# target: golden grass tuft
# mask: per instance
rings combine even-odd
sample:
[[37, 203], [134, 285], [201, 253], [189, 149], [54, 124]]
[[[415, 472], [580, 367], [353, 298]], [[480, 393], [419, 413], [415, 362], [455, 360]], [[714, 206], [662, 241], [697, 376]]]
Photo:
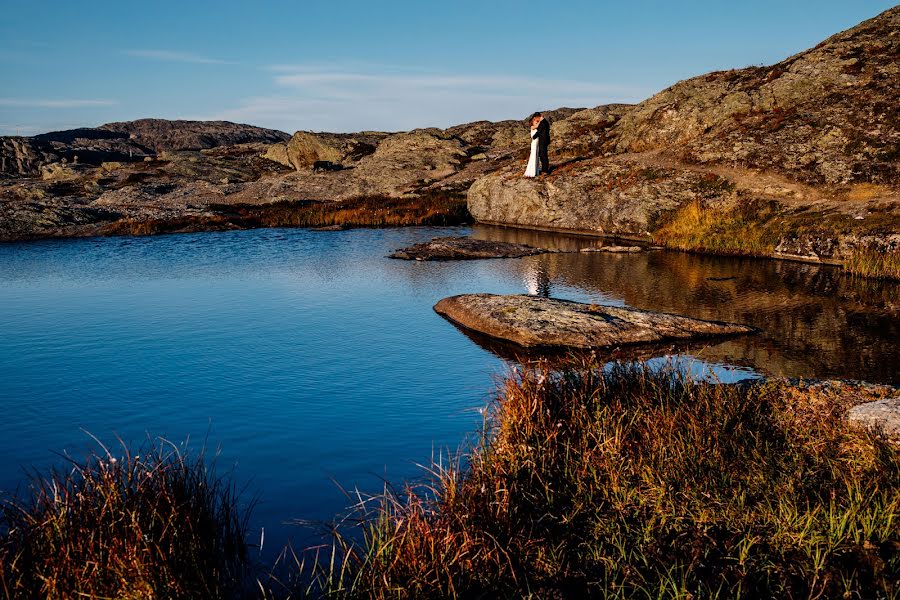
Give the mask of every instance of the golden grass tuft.
[[900, 249], [890, 249], [868, 246], [854, 249], [845, 264], [845, 268], [848, 272], [865, 277], [900, 280]]
[[0, 596], [11, 598], [226, 598], [240, 592], [245, 577], [247, 554], [245, 535], [249, 509], [240, 509], [234, 487], [226, 480], [215, 477], [203, 461], [203, 453], [192, 459], [166, 441], [146, 446], [139, 454], [132, 454], [123, 446], [122, 456], [116, 457], [106, 450], [48, 475], [31, 479], [30, 497], [6, 499], [0, 515]]
[[718, 254], [735, 254], [763, 256], [772, 253], [775, 245], [759, 216], [759, 212], [765, 212], [765, 208], [753, 202], [747, 203], [738, 208], [720, 208], [710, 207], [700, 200], [694, 200], [676, 211], [669, 221], [653, 232], [654, 242], [667, 247], [683, 250], [708, 252]]

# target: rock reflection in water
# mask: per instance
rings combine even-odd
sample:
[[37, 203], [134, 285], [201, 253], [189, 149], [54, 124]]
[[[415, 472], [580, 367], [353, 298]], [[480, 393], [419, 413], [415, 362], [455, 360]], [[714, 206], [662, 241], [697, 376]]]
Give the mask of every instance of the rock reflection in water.
[[681, 314], [697, 318], [744, 323], [761, 329], [762, 334], [710, 344], [693, 353], [707, 361], [744, 365], [774, 375], [798, 377], [841, 377], [900, 384], [900, 359], [896, 346], [900, 335], [900, 285], [893, 282], [866, 280], [850, 276], [833, 267], [776, 260], [703, 256], [667, 251], [648, 251], [636, 254], [576, 253], [579, 248], [607, 243], [590, 238], [518, 229], [475, 226], [473, 236], [570, 251], [492, 265], [495, 269], [520, 269], [527, 291], [532, 294], [531, 282], [537, 281], [554, 296]]

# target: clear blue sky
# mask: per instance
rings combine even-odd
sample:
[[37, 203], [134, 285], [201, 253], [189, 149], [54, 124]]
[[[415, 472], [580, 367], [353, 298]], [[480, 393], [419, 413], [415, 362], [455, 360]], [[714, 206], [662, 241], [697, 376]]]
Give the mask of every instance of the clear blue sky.
[[773, 63], [894, 6], [894, 2], [875, 0], [760, 0], [747, 2], [632, 0], [628, 2], [565, 0], [542, 2], [495, 0], [312, 1], [158, 0], [144, 2], [0, 0], [0, 134], [24, 134], [145, 117], [230, 120], [286, 130], [397, 130], [486, 119], [521, 118], [536, 109], [639, 101], [679, 80], [713, 70]]

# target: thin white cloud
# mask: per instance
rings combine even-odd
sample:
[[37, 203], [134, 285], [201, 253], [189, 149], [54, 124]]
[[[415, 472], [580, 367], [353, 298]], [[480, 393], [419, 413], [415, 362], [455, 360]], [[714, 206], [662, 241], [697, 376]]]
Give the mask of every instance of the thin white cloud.
[[130, 56], [147, 59], [172, 62], [215, 65], [235, 65], [239, 62], [211, 58], [191, 53], [167, 50], [128, 50], [124, 53]]
[[98, 99], [38, 99], [16, 98], [0, 98], [0, 107], [35, 108], [48, 108], [61, 109], [82, 108], [112, 106], [118, 104], [116, 100]]
[[399, 67], [364, 65], [343, 66], [314, 64], [310, 65], [272, 65], [264, 69], [273, 73], [273, 82], [280, 93], [245, 98], [236, 108], [218, 113], [215, 118], [242, 121], [289, 131], [300, 129], [343, 131], [374, 129], [392, 131], [431, 126], [446, 126], [479, 120], [519, 119], [534, 111], [560, 107], [589, 107], [612, 102], [635, 102], [645, 98], [650, 91], [627, 86], [575, 80], [509, 75], [480, 75], [438, 73]]
[[[619, 93], [627, 93], [633, 90], [624, 86], [607, 85], [571, 80], [560, 80], [514, 76], [476, 76], [454, 75], [404, 75], [384, 74], [378, 75], [350, 72], [326, 72], [312, 71], [275, 76], [275, 83], [283, 87], [317, 90], [315, 88], [324, 84], [354, 84], [357, 88], [361, 83], [385, 92], [413, 89], [440, 89], [460, 93], [483, 93], [487, 92], [516, 95], [525, 92], [543, 91], [573, 93], [581, 95], [593, 94], [604, 95]], [[328, 93], [328, 88], [320, 88], [318, 91]]]

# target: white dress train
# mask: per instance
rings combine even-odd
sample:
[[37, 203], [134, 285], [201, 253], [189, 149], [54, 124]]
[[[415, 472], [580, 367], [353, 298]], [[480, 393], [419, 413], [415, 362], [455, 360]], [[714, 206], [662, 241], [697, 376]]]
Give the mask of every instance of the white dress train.
[[524, 175], [526, 177], [536, 177], [538, 173], [538, 147], [539, 141], [536, 135], [536, 129], [531, 129], [530, 131], [532, 136], [531, 145], [531, 151], [528, 163]]

